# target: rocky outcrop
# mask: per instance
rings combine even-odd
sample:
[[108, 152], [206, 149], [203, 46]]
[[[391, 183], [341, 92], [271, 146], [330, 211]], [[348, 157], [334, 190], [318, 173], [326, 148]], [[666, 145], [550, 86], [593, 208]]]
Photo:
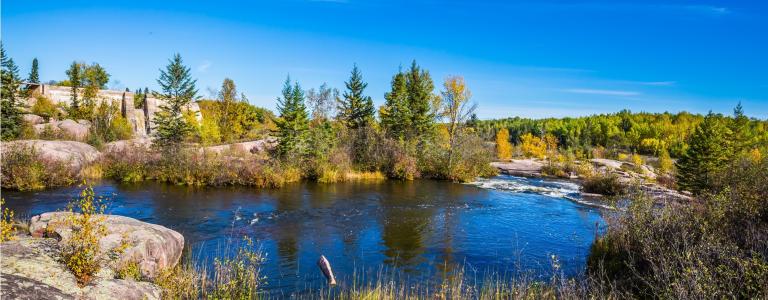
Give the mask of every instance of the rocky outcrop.
[[36, 238], [29, 236], [19, 236], [16, 240], [0, 243], [2, 275], [0, 273], [0, 298], [7, 299], [150, 299], [161, 299], [161, 289], [150, 282], [140, 282], [129, 280], [115, 279], [113, 270], [105, 268], [95, 276], [89, 284], [83, 287], [78, 286], [76, 279], [61, 262], [60, 249], [57, 240], [48, 238]]
[[152, 144], [152, 139], [147, 137], [137, 138], [133, 139], [116, 141], [108, 143], [103, 146], [103, 153], [115, 152], [119, 152], [123, 151], [127, 149], [136, 148], [140, 148], [149, 149]]
[[517, 176], [528, 177], [540, 177], [542, 176], [541, 172], [543, 165], [541, 162], [530, 159], [524, 159], [522, 160], [512, 160], [508, 162], [492, 162], [491, 166], [498, 168], [502, 174]]
[[7, 151], [16, 147], [33, 147], [36, 151], [43, 159], [57, 161], [67, 162], [74, 168], [78, 169], [97, 160], [101, 154], [96, 148], [85, 143], [73, 141], [58, 141], [36, 140], [21, 140], [3, 143], [0, 151]]
[[43, 117], [33, 114], [23, 114], [22, 118], [23, 118], [24, 121], [33, 125], [41, 124], [45, 122], [45, 121], [43, 118]]
[[221, 154], [228, 151], [257, 154], [258, 153], [264, 153], [271, 150], [275, 148], [277, 144], [277, 139], [273, 137], [268, 137], [268, 138], [252, 141], [235, 143], [215, 146], [204, 147], [203, 151], [211, 153]]
[[[134, 263], [138, 264], [142, 276], [150, 279], [155, 278], [159, 271], [166, 268], [174, 267], [180, 260], [184, 244], [184, 237], [177, 232], [162, 226], [143, 222], [128, 217], [113, 215], [104, 215], [103, 223], [107, 229], [107, 234], [99, 242], [101, 250], [105, 253], [109, 252], [119, 247], [125, 247], [120, 256], [109, 263], [114, 267]], [[29, 227], [30, 233], [33, 237], [58, 237], [61, 243], [66, 243], [73, 230], [64, 222], [71, 213], [67, 212], [51, 212], [32, 217]]]

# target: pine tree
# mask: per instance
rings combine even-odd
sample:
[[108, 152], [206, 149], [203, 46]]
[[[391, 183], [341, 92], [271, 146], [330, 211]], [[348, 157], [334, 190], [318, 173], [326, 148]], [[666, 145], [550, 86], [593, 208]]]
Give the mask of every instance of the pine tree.
[[402, 72], [398, 72], [393, 78], [391, 84], [391, 91], [385, 94], [385, 105], [381, 107], [379, 114], [381, 119], [382, 126], [386, 129], [387, 135], [393, 138], [400, 139], [404, 139], [406, 132], [411, 126], [411, 118], [408, 103], [408, 92], [406, 82], [406, 75]]
[[732, 151], [733, 155], [739, 155], [751, 150], [752, 146], [750, 132], [749, 128], [750, 122], [749, 118], [744, 114], [741, 103], [740, 101], [734, 110], [733, 120], [731, 122], [729, 127], [732, 133]]
[[181, 55], [176, 53], [164, 70], [160, 69], [161, 73], [157, 82], [161, 88], [161, 92], [153, 92], [154, 96], [165, 102], [159, 106], [160, 111], [155, 116], [154, 121], [157, 127], [155, 133], [158, 145], [166, 149], [173, 149], [179, 146], [183, 140], [191, 130], [191, 126], [184, 121], [183, 111], [190, 102], [196, 98], [197, 91], [195, 87], [196, 81], [190, 76], [190, 68], [184, 66]]
[[38, 83], [40, 82], [39, 77], [39, 70], [38, 59], [34, 58], [32, 62], [31, 70], [29, 75], [28, 78], [28, 82], [31, 83]]
[[19, 135], [22, 123], [21, 114], [17, 100], [18, 96], [18, 90], [21, 80], [18, 73], [18, 68], [13, 60], [6, 55], [3, 45], [0, 43], [0, 104], [0, 137], [3, 141], [15, 138]]
[[367, 126], [368, 122], [372, 120], [375, 112], [371, 97], [362, 95], [368, 84], [363, 81], [361, 73], [356, 65], [354, 65], [349, 81], [345, 82], [347, 90], [343, 94], [343, 99], [339, 99], [338, 104], [339, 114], [338, 119], [349, 128], [356, 129]]
[[435, 116], [433, 112], [432, 107], [434, 84], [428, 72], [420, 69], [415, 60], [414, 60], [409, 71], [406, 74], [406, 86], [408, 93], [407, 101], [408, 105], [411, 127], [406, 137], [418, 137], [428, 133], [432, 130], [434, 123]]
[[306, 135], [309, 125], [308, 114], [304, 102], [304, 94], [297, 81], [292, 87], [290, 80], [290, 76], [285, 81], [282, 93], [282, 98], [277, 98], [278, 104], [277, 108], [280, 115], [277, 125], [279, 132], [279, 138], [278, 153], [283, 157], [302, 154], [305, 151]]
[[686, 152], [677, 163], [678, 174], [677, 175], [679, 185], [681, 189], [690, 191], [696, 194], [700, 194], [708, 189], [712, 183], [713, 175], [720, 170], [728, 163], [730, 143], [727, 137], [731, 134], [729, 129], [723, 123], [720, 117], [710, 112], [695, 130], [689, 141], [689, 147]]

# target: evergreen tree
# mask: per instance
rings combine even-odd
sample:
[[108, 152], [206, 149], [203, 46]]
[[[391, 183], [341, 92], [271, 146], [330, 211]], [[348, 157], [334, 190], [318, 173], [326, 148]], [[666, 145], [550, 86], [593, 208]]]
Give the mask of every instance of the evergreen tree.
[[39, 77], [39, 70], [38, 59], [34, 58], [32, 62], [31, 70], [29, 75], [28, 78], [28, 82], [31, 83], [38, 83], [40, 82]]
[[277, 108], [280, 115], [277, 124], [279, 132], [279, 138], [278, 153], [283, 157], [292, 155], [301, 154], [306, 150], [304, 146], [309, 123], [308, 116], [304, 102], [304, 95], [297, 81], [292, 87], [290, 80], [290, 76], [285, 81], [282, 93], [282, 98], [277, 98], [278, 104]]
[[367, 126], [368, 122], [372, 120], [375, 112], [371, 97], [362, 95], [368, 84], [363, 81], [361, 73], [356, 65], [354, 65], [349, 81], [345, 82], [347, 90], [343, 94], [343, 99], [339, 99], [338, 104], [339, 114], [338, 119], [349, 128], [356, 129]]
[[710, 112], [696, 129], [690, 139], [689, 148], [677, 163], [678, 175], [678, 183], [681, 189], [690, 191], [696, 194], [700, 194], [705, 191], [711, 186], [713, 177], [715, 173], [723, 168], [729, 162], [729, 149], [730, 144], [728, 138], [731, 134], [729, 129], [723, 123], [720, 117]]
[[81, 85], [81, 73], [80, 75], [81, 68], [79, 63], [73, 61], [69, 68], [66, 72], [71, 89], [71, 109], [74, 111], [78, 111], [80, 107], [80, 103], [78, 97], [78, 89]]
[[750, 121], [748, 117], [744, 115], [743, 109], [740, 101], [734, 110], [733, 120], [731, 122], [729, 127], [732, 133], [732, 151], [733, 155], [739, 155], [751, 150], [752, 146], [750, 132]]
[[381, 107], [379, 112], [382, 125], [386, 130], [387, 135], [393, 138], [400, 139], [404, 139], [406, 132], [411, 126], [411, 119], [408, 101], [408, 92], [406, 82], [406, 75], [402, 72], [398, 72], [393, 78], [391, 84], [391, 91], [385, 94], [385, 105]]
[[185, 137], [193, 129], [186, 122], [183, 115], [183, 111], [190, 102], [196, 98], [197, 90], [195, 87], [196, 81], [190, 76], [190, 69], [184, 65], [181, 56], [177, 52], [163, 71], [161, 68], [161, 73], [157, 82], [161, 88], [161, 92], [153, 92], [153, 95], [163, 101], [164, 103], [159, 106], [160, 111], [155, 115], [154, 120], [157, 127], [155, 133], [158, 145], [167, 149], [172, 149], [178, 147]]
[[407, 137], [419, 137], [432, 131], [435, 116], [433, 112], [432, 107], [434, 84], [428, 72], [420, 69], [415, 60], [414, 60], [409, 71], [406, 74], [406, 88], [408, 92], [407, 100], [410, 119], [410, 129]]
[[3, 141], [15, 138], [19, 135], [22, 122], [21, 117], [21, 113], [18, 106], [17, 98], [19, 97], [18, 92], [21, 80], [18, 73], [18, 68], [12, 59], [7, 56], [1, 42], [0, 45], [0, 120], [0, 137]]

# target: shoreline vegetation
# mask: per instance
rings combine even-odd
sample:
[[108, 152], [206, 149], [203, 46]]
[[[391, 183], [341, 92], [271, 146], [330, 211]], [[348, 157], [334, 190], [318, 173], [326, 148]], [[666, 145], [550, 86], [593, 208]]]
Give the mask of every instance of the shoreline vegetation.
[[[647, 298], [672, 299], [733, 298], [765, 298], [768, 294], [768, 162], [768, 121], [747, 118], [739, 104], [732, 115], [676, 113], [632, 113], [628, 111], [575, 118], [478, 120], [467, 84], [461, 76], [446, 77], [438, 93], [429, 72], [415, 62], [393, 76], [385, 104], [377, 109], [366, 94], [362, 71], [354, 65], [342, 92], [324, 85], [307, 91], [289, 77], [283, 87], [276, 114], [248, 104], [231, 79], [225, 79], [215, 99], [200, 99], [189, 69], [177, 53], [158, 76], [159, 91], [144, 91], [165, 102], [153, 117], [152, 142], [124, 141], [137, 136], [127, 128], [116, 103], [96, 102], [97, 91], [105, 87], [110, 75], [99, 65], [74, 62], [59, 85], [73, 87], [71, 103], [55, 105], [41, 98], [28, 108], [35, 95], [25, 95], [16, 65], [2, 50], [2, 136], [3, 142], [2, 187], [6, 189], [34, 190], [76, 183], [82, 178], [111, 178], [128, 183], [152, 180], [184, 185], [245, 185], [269, 188], [304, 179], [325, 182], [390, 179], [405, 180], [425, 178], [463, 182], [498, 173], [492, 162], [509, 163], [512, 158], [535, 159], [541, 176], [582, 180], [584, 191], [628, 200], [626, 210], [608, 216], [608, 230], [592, 244], [584, 276], [538, 281], [499, 279], [486, 286], [473, 286], [458, 276], [436, 286], [413, 288], [395, 280], [361, 284], [332, 295], [313, 295], [309, 298], [454, 298], [458, 299], [493, 298]], [[258, 298], [258, 255], [249, 248], [239, 256], [218, 265], [211, 283], [206, 272], [188, 264], [154, 280], [164, 290], [164, 298], [176, 299], [211, 298]], [[71, 245], [68, 266], [84, 285], [99, 268], [92, 255], [102, 228], [98, 218], [76, 218], [75, 245]], [[685, 199], [658, 204], [654, 199], [654, 185], [685, 193]], [[74, 211], [98, 216], [92, 194], [86, 191]], [[262, 148], [221, 147], [206, 152], [199, 148], [226, 143], [261, 140]], [[22, 145], [32, 139], [78, 139], [90, 145], [53, 141], [40, 148]], [[3, 214], [3, 238], [16, 227], [9, 212]], [[202, 113], [200, 120], [186, 108], [194, 101], [201, 101]], [[632, 189], [635, 183], [650, 183], [650, 189]], [[33, 124], [36, 116], [57, 123]], [[129, 268], [122, 274], [136, 274]]]

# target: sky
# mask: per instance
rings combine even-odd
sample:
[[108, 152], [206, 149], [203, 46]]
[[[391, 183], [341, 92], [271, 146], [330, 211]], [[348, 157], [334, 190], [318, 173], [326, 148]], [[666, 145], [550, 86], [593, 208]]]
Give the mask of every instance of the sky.
[[368, 85], [366, 92], [378, 106], [384, 103], [384, 93], [389, 90], [391, 78], [401, 68], [406, 69], [414, 59], [432, 74], [437, 92], [446, 76], [463, 75], [478, 106], [477, 115], [482, 119], [520, 116], [533, 118], [577, 116], [626, 110], [652, 112], [677, 111], [729, 113], [741, 101], [747, 115], [768, 120], [768, 1], [622, 1], [618, 0], [568, 1], [335, 0], [211, 1], [91, 1], [3, 0], [0, 9], [0, 37], [8, 55], [15, 60], [25, 78], [34, 57], [39, 58], [41, 81], [66, 79], [65, 70], [72, 61], [97, 62], [111, 74], [111, 89], [156, 88], [159, 71], [177, 51], [191, 69], [201, 95], [207, 97], [220, 86], [225, 76], [233, 79], [252, 104], [273, 109], [287, 74], [307, 89], [326, 83], [342, 90], [354, 63], [359, 66]]

